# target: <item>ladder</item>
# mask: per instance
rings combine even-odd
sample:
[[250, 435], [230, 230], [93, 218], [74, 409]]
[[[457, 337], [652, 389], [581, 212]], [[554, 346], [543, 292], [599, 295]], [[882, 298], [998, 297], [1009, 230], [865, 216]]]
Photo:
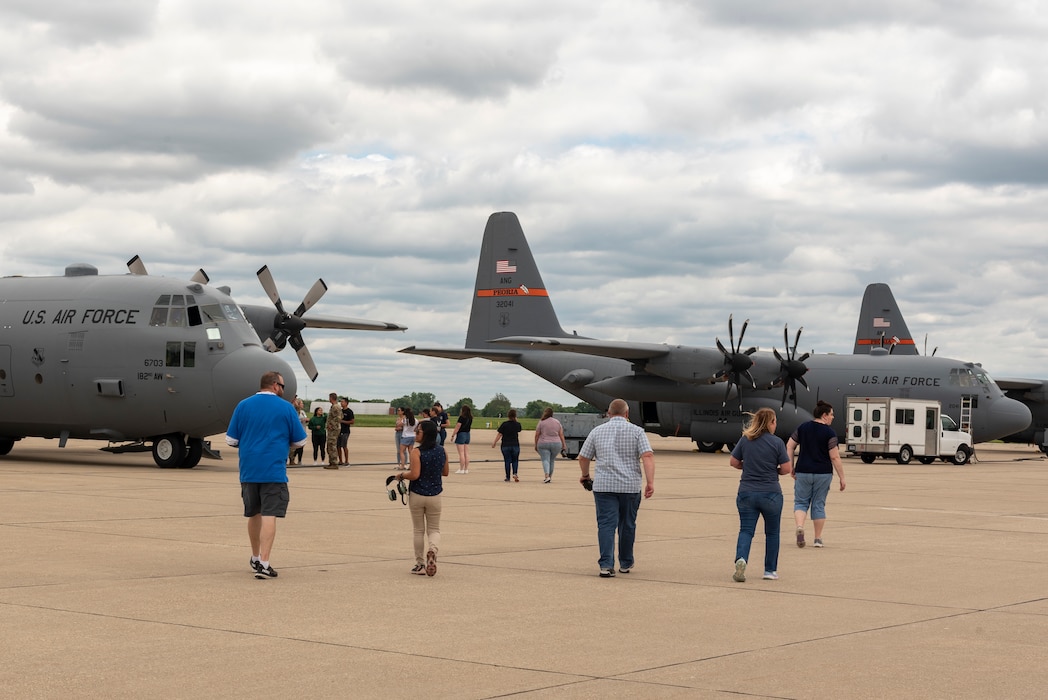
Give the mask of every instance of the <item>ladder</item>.
[[972, 395], [962, 395], [961, 399], [960, 420], [960, 430], [968, 433], [973, 436], [972, 451], [970, 461], [976, 461], [975, 445], [974, 438], [974, 433], [972, 429], [972, 421], [973, 399]]

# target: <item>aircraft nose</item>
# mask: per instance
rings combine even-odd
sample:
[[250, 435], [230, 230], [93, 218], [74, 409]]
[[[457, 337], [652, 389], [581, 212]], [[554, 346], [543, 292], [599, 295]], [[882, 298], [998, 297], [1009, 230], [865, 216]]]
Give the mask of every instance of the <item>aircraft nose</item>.
[[239, 401], [258, 392], [262, 375], [269, 371], [279, 372], [284, 378], [284, 397], [289, 401], [297, 394], [297, 380], [291, 366], [275, 354], [269, 352], [259, 346], [247, 346], [234, 351], [216, 365], [213, 371], [213, 382], [215, 399], [224, 415], [230, 416]]
[[990, 426], [984, 426], [982, 431], [977, 423], [973, 426], [976, 432], [981, 433], [976, 442], [982, 442], [1008, 436], [1026, 429], [1032, 421], [1032, 415], [1029, 407], [1019, 401], [1007, 397], [997, 399], [993, 404], [990, 413]]

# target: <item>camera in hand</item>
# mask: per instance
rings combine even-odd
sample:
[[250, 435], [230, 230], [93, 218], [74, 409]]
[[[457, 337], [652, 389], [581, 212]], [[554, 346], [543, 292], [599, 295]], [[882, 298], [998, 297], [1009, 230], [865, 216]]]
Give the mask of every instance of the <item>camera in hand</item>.
[[593, 480], [590, 478], [588, 478], [581, 481], [584, 488], [588, 491], [592, 491], [593, 487]]

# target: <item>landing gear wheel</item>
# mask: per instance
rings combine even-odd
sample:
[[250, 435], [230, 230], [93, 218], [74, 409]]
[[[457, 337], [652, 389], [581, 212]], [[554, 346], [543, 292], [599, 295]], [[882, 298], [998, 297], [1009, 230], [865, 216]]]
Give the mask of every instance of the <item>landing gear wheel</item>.
[[9, 454], [14, 444], [14, 440], [9, 438], [0, 438], [0, 455], [5, 455]]
[[860, 455], [861, 461], [866, 464], [871, 464], [875, 462], [876, 456], [868, 453], [864, 453]]
[[186, 455], [186, 448], [183, 436], [179, 434], [168, 434], [156, 438], [153, 443], [152, 454], [157, 465], [162, 468], [175, 468], [181, 465]]
[[896, 459], [899, 464], [906, 465], [913, 459], [913, 449], [908, 445], [902, 445]]
[[957, 450], [952, 459], [953, 463], [956, 465], [963, 465], [967, 463], [971, 455], [970, 449], [963, 445], [957, 448]]
[[712, 441], [698, 441], [697, 446], [699, 451], [705, 453], [718, 453], [722, 448], [724, 443]]
[[933, 463], [936, 458], [932, 456], [922, 456], [918, 457], [918, 461], [922, 464], [927, 465]]
[[188, 438], [186, 448], [186, 455], [179, 467], [179, 468], [190, 469], [198, 465], [203, 453], [203, 440], [199, 438]]

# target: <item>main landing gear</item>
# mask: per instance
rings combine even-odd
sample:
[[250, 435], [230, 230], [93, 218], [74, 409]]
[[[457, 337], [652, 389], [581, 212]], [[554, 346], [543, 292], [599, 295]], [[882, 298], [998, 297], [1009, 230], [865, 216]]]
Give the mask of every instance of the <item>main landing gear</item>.
[[156, 437], [153, 442], [152, 451], [154, 460], [159, 468], [181, 468], [186, 469], [196, 467], [203, 455], [203, 439], [187, 437], [179, 432]]

